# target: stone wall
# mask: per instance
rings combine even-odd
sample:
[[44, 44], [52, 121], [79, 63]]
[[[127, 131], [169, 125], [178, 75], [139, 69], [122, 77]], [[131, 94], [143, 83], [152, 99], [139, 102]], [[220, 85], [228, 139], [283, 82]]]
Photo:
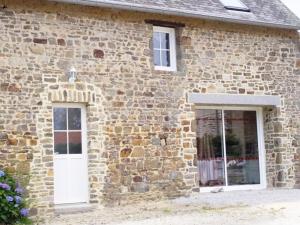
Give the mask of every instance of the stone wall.
[[[296, 98], [294, 117], [296, 121], [293, 125], [294, 130], [293, 134], [293, 138], [292, 145], [295, 150], [296, 153], [294, 158], [295, 164], [295, 172], [296, 170], [295, 178], [296, 176], [295, 186], [296, 188], [300, 188], [300, 124], [299, 120], [300, 116], [300, 112], [299, 99], [297, 99]], [[296, 53], [297, 60], [296, 63], [296, 67], [294, 71], [295, 75], [298, 77], [297, 82], [296, 95], [299, 98], [300, 94], [300, 43], [299, 45], [300, 39], [300, 35], [298, 35], [298, 40], [299, 40]]]
[[[125, 204], [129, 202], [180, 196], [199, 190], [197, 183], [195, 117], [194, 106], [186, 101], [187, 92], [210, 93], [220, 93], [248, 95], [279, 95], [283, 101], [279, 108], [265, 108], [264, 113], [265, 139], [267, 158], [267, 178], [269, 187], [292, 187], [299, 184], [299, 171], [297, 177], [295, 172], [299, 165], [299, 62], [295, 58], [299, 51], [299, 40], [296, 32], [292, 31], [246, 26], [148, 14], [113, 11], [97, 8], [50, 3], [46, 1], [23, 1], [13, 0], [6, 3], [6, 7], [0, 9], [0, 158], [0, 165], [8, 168], [12, 171], [21, 171], [31, 176], [29, 188], [34, 207], [43, 215], [53, 211], [53, 161], [52, 102], [78, 102], [86, 104], [87, 112], [90, 196], [91, 203], [114, 204]], [[171, 21], [179, 21], [187, 25], [176, 30], [178, 71], [173, 72], [154, 71], [151, 48], [152, 26], [143, 21], [152, 18]], [[68, 84], [65, 73], [72, 65], [78, 70], [78, 79], [75, 84]]]

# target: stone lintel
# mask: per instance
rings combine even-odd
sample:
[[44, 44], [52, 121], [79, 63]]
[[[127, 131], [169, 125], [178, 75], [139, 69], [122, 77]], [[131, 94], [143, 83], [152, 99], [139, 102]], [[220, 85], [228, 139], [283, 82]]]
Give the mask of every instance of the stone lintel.
[[273, 96], [267, 95], [263, 96], [251, 95], [246, 95], [224, 94], [206, 94], [192, 93], [188, 93], [187, 95], [187, 99], [188, 103], [202, 104], [223, 105], [241, 105], [262, 106], [280, 106], [281, 101], [280, 100], [280, 96]]

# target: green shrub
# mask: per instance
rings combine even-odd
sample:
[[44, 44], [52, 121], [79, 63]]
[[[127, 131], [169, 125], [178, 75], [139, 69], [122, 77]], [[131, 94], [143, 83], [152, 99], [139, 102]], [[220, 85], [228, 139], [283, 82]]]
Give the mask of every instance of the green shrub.
[[31, 220], [28, 218], [29, 210], [26, 206], [27, 206], [26, 201], [24, 198], [24, 191], [22, 188], [11, 175], [8, 174], [1, 170], [0, 171], [0, 224], [8, 225], [15, 224], [31, 224]]

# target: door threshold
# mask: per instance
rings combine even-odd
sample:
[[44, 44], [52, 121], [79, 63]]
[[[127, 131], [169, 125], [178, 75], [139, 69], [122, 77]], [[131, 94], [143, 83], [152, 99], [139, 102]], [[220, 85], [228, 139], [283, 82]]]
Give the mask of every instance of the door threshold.
[[63, 204], [55, 205], [54, 208], [56, 214], [67, 214], [80, 213], [89, 212], [87, 211], [92, 211], [94, 208], [91, 204], [87, 203], [74, 203], [72, 204]]
[[218, 193], [222, 192], [239, 191], [248, 191], [263, 190], [267, 188], [268, 187], [264, 184], [258, 184], [256, 185], [243, 185], [229, 186], [225, 186], [207, 187], [200, 187], [200, 193]]

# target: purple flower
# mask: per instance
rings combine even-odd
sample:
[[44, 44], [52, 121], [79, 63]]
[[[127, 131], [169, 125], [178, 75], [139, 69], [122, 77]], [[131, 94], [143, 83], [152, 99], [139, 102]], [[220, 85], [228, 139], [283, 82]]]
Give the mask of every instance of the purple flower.
[[15, 202], [18, 204], [20, 204], [22, 200], [23, 199], [19, 196], [15, 196]]
[[1, 170], [0, 171], [0, 177], [1, 177], [5, 176], [5, 172]]
[[0, 188], [4, 189], [5, 190], [10, 190], [11, 189], [9, 185], [5, 183], [0, 183]]
[[25, 191], [21, 188], [19, 187], [18, 186], [15, 190], [16, 193], [21, 194]]
[[13, 202], [14, 198], [11, 196], [7, 196], [6, 199], [8, 202]]
[[24, 208], [23, 207], [20, 211], [21, 216], [26, 217], [29, 215], [29, 209]]

